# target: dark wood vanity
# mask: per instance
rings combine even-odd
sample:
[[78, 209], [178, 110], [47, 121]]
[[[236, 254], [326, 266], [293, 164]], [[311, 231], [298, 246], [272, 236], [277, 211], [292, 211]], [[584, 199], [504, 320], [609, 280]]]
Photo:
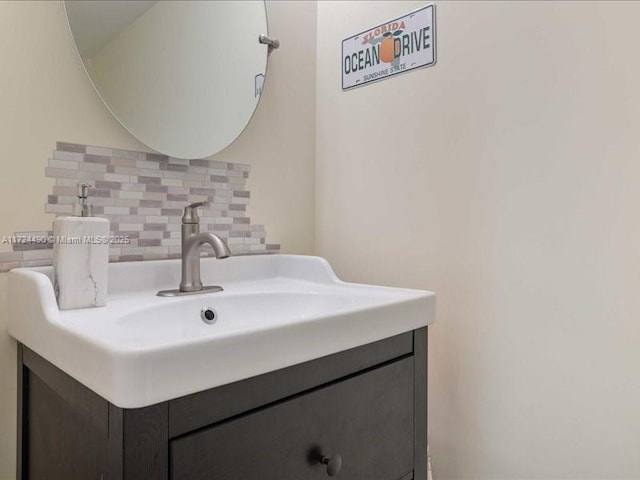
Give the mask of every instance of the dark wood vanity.
[[305, 480], [320, 479], [332, 474], [339, 478], [354, 480], [426, 480], [427, 368], [427, 327], [370, 344], [234, 383], [138, 409], [123, 409], [111, 404], [23, 345], [18, 349], [18, 480]]

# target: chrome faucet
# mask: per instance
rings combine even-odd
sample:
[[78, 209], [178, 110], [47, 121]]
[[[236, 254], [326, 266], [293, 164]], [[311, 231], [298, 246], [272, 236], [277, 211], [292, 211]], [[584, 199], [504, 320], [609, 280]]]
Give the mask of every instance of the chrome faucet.
[[177, 296], [222, 291], [222, 286], [203, 286], [200, 274], [200, 257], [201, 247], [206, 244], [211, 245], [217, 259], [222, 259], [232, 256], [226, 243], [217, 235], [210, 232], [200, 232], [200, 220], [196, 208], [208, 205], [208, 202], [197, 202], [185, 207], [182, 219], [182, 277], [178, 290], [166, 290], [158, 292], [157, 296]]

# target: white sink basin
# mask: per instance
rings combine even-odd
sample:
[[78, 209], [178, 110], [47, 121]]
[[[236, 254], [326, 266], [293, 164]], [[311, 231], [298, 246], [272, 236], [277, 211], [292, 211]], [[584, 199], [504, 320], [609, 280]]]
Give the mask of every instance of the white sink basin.
[[[225, 260], [202, 259], [202, 282], [224, 286], [223, 292], [183, 297], [156, 297], [157, 290], [175, 288], [180, 279], [180, 260], [116, 263], [109, 265], [109, 293], [106, 307], [65, 311], [58, 310], [51, 281], [51, 267], [12, 270], [9, 275], [9, 333], [16, 339], [121, 409], [142, 407], [289, 366], [362, 345], [428, 325], [435, 320], [435, 296], [432, 292], [344, 283], [338, 279], [327, 262], [322, 258], [283, 255], [233, 257]], [[209, 306], [217, 313], [216, 323], [210, 325], [201, 320], [201, 310]]]

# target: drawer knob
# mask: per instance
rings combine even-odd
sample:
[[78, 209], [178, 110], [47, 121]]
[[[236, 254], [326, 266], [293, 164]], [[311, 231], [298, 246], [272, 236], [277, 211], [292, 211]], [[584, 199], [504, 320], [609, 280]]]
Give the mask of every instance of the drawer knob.
[[331, 457], [322, 457], [321, 463], [327, 467], [327, 474], [332, 477], [337, 475], [341, 469], [342, 465], [342, 457], [338, 454]]

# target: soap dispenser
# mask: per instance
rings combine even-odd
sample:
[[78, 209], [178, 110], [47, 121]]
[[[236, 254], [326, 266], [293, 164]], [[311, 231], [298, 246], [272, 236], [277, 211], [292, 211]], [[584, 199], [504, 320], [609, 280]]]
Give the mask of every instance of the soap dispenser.
[[53, 266], [54, 288], [59, 308], [63, 310], [102, 306], [106, 305], [107, 287], [107, 271], [109, 255], [109, 235], [110, 225], [108, 219], [93, 217], [88, 198], [90, 185], [86, 183], [78, 183], [78, 202], [74, 207], [74, 217], [57, 217], [53, 224], [54, 243], [53, 250]]

